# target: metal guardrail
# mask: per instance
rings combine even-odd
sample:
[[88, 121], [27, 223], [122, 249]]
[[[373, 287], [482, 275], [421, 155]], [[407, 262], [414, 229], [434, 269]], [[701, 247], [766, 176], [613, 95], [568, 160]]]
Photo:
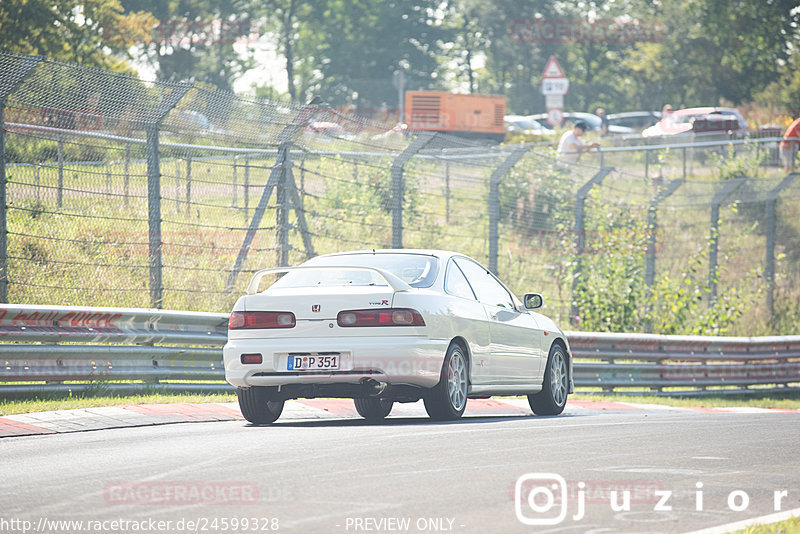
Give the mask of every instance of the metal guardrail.
[[[15, 305], [2, 305], [0, 309], [0, 395], [46, 393], [100, 389], [121, 393], [155, 388], [174, 391], [207, 391], [230, 390], [229, 386], [219, 382], [224, 380], [221, 349], [227, 338], [227, 314], [119, 308]], [[176, 382], [176, 381], [216, 381], [206, 384]]]
[[[800, 336], [751, 337], [674, 336], [670, 335], [566, 332], [575, 358], [575, 386], [600, 388], [607, 393], [622, 388], [649, 388], [658, 392], [691, 394], [761, 392], [761, 386], [773, 386], [785, 390], [792, 383], [800, 385]], [[735, 389], [719, 389], [731, 386]]]
[[[0, 311], [0, 395], [10, 397], [45, 393], [99, 391], [119, 393], [153, 390], [180, 392], [229, 392], [233, 389], [225, 383], [221, 347], [227, 339], [227, 314], [142, 309], [16, 305], [2, 305]], [[638, 389], [637, 394], [690, 395], [800, 390], [800, 359], [800, 336], [764, 337], [757, 338], [566, 332], [576, 361], [574, 367], [576, 386], [607, 392]]]

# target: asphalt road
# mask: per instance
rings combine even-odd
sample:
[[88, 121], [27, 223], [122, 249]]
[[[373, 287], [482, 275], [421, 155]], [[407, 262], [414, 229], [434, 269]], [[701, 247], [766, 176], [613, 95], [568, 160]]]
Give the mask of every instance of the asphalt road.
[[[303, 533], [403, 532], [510, 533], [539, 532], [683, 532], [773, 513], [773, 491], [788, 491], [780, 509], [800, 508], [800, 471], [797, 458], [800, 440], [800, 416], [796, 413], [733, 413], [675, 412], [666, 410], [589, 412], [569, 408], [561, 417], [510, 416], [470, 417], [451, 423], [434, 423], [424, 418], [393, 418], [376, 425], [353, 418], [281, 422], [260, 428], [240, 421], [170, 425], [3, 439], [0, 446], [0, 532], [11, 532], [134, 532], [280, 532]], [[631, 493], [630, 511], [612, 511], [609, 490]], [[567, 482], [567, 501], [560, 499], [561, 490], [534, 473], [559, 475]], [[563, 506], [567, 516], [553, 526], [527, 525], [520, 521], [556, 521]], [[745, 492], [749, 501], [745, 511], [732, 511], [728, 499], [733, 491], [731, 506], [741, 509]], [[576, 519], [581, 493], [586, 507], [584, 517]], [[702, 511], [697, 511], [697, 493], [702, 493]], [[81, 521], [85, 523], [55, 524], [57, 520]], [[518, 478], [532, 475], [517, 488]], [[548, 490], [556, 497], [549, 503]]]

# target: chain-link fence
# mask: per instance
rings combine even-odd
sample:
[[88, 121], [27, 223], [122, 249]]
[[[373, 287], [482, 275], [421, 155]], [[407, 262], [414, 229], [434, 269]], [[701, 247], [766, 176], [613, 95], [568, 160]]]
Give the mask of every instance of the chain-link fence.
[[143, 82], [135, 78], [28, 57], [0, 54], [1, 156], [0, 298], [15, 303], [152, 307], [227, 312], [255, 270], [274, 265], [296, 264], [313, 255], [345, 250], [400, 247], [456, 249], [484, 262], [515, 290], [544, 292], [549, 316], [587, 328], [688, 332], [716, 321], [743, 324], [740, 302], [765, 325], [797, 299], [800, 182], [778, 167], [776, 139], [633, 146], [604, 141], [604, 149], [573, 162], [559, 162], [551, 148], [531, 145], [489, 146], [442, 134], [410, 134], [385, 122], [320, 106], [302, 106], [245, 98], [198, 85]]

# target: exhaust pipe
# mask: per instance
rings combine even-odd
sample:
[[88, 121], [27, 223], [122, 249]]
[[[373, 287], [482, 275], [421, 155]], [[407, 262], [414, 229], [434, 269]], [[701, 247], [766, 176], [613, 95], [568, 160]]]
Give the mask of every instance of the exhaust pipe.
[[380, 382], [374, 379], [370, 378], [365, 378], [361, 380], [361, 384], [369, 390], [368, 393], [371, 396], [379, 396], [385, 391], [388, 386], [387, 382]]

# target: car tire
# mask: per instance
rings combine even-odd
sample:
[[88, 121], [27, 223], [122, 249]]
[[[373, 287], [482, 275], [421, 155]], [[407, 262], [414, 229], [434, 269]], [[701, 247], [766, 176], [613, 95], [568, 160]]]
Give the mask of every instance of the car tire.
[[554, 343], [550, 350], [541, 391], [535, 394], [528, 395], [528, 401], [533, 412], [537, 415], [557, 415], [562, 413], [567, 401], [569, 382], [566, 350], [558, 343]]
[[271, 398], [269, 389], [264, 387], [252, 387], [248, 388], [237, 388], [237, 395], [240, 409], [245, 419], [254, 424], [271, 424], [280, 417], [284, 406], [285, 400], [275, 400]]
[[461, 345], [454, 343], [449, 347], [443, 364], [439, 383], [426, 394], [423, 399], [426, 411], [432, 420], [455, 420], [460, 418], [464, 412], [467, 400], [469, 365], [465, 350]]
[[360, 416], [369, 421], [376, 421], [381, 420], [388, 416], [393, 407], [393, 401], [372, 397], [367, 398], [355, 398], [354, 400], [355, 408]]

